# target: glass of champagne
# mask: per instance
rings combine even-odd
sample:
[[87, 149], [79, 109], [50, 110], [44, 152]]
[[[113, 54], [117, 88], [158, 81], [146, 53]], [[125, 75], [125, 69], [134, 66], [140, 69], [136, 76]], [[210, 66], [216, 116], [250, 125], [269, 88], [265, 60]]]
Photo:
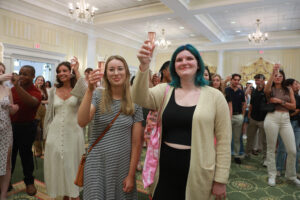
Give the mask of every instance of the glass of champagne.
[[277, 72], [277, 74], [279, 74], [280, 68], [280, 60], [279, 60], [274, 64], [279, 66]]
[[75, 77], [73, 67], [72, 66], [76, 64], [76, 61], [74, 57], [73, 57], [70, 62], [71, 66], [71, 78]]
[[156, 32], [152, 31], [149, 31], [148, 34], [148, 39], [150, 42], [149, 41], [149, 46], [151, 46], [151, 55], [152, 57], [153, 50], [152, 50], [155, 44]]
[[102, 82], [103, 81], [102, 77], [103, 78], [105, 70], [105, 59], [103, 57], [99, 57], [98, 62], [98, 68], [100, 71], [101, 81], [98, 81], [100, 82], [96, 84], [102, 89], [104, 89]]

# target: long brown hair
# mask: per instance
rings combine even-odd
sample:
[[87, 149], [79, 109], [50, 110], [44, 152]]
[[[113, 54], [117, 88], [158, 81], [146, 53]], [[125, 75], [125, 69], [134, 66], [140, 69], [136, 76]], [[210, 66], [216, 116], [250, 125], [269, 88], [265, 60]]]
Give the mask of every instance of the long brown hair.
[[220, 79], [220, 84], [219, 88], [215, 88], [219, 90], [224, 94], [225, 92], [225, 87], [223, 81], [222, 83], [222, 79], [220, 75], [218, 74], [214, 74], [214, 76], [213, 74], [211, 78], [212, 80], [212, 87], [213, 85], [213, 80], [216, 76], [217, 77]]
[[[59, 63], [56, 69], [56, 73], [58, 74], [58, 72], [59, 68], [63, 65], [67, 67], [71, 72], [72, 70], [71, 71], [71, 66], [70, 62], [66, 61], [63, 61], [65, 62], [61, 62], [60, 65]], [[74, 71], [73, 72], [71, 75], [70, 84], [72, 88], [74, 88], [77, 81], [76, 78]], [[63, 86], [63, 82], [60, 81], [57, 75], [56, 79], [58, 83], [55, 85], [58, 89], [59, 88]]]
[[45, 80], [43, 76], [41, 75], [39, 76], [37, 76], [35, 80], [35, 85], [36, 84], [36, 80], [37, 82], [38, 78], [42, 78], [43, 79], [43, 83], [39, 89], [41, 89], [43, 93], [43, 100], [47, 100], [48, 98], [48, 96], [45, 84]]
[[102, 89], [102, 94], [99, 106], [100, 108], [100, 112], [104, 113], [112, 111], [111, 110], [112, 100], [112, 90], [111, 85], [107, 78], [107, 71], [108, 63], [113, 60], [118, 60], [122, 62], [125, 68], [126, 74], [126, 79], [124, 83], [123, 88], [121, 104], [121, 112], [126, 115], [133, 115], [134, 113], [134, 105], [131, 97], [130, 90], [130, 74], [128, 65], [125, 59], [122, 57], [118, 55], [113, 55], [115, 56], [110, 56], [107, 60], [105, 64], [105, 70], [103, 78], [103, 84], [105, 89], [103, 91]]

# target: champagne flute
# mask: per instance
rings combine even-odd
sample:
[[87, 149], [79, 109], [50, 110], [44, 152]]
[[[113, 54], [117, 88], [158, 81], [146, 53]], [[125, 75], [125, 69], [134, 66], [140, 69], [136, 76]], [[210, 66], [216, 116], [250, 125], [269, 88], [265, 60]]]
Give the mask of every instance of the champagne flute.
[[280, 61], [279, 59], [276, 63], [275, 61], [275, 65], [278, 65], [279, 67], [277, 71], [277, 74], [279, 74], [280, 68]]
[[155, 45], [156, 32], [152, 31], [149, 31], [148, 34], [148, 39], [150, 42], [149, 41], [149, 46], [151, 46], [151, 55], [152, 57], [153, 49], [153, 48]]
[[73, 57], [70, 62], [71, 66], [71, 78], [75, 77], [74, 72], [74, 70], [72, 66], [76, 64], [76, 61], [74, 57]]
[[96, 84], [99, 85], [99, 88], [104, 89], [102, 82], [103, 81], [103, 77], [105, 70], [105, 58], [101, 57], [99, 57], [98, 62], [98, 68], [100, 71], [101, 80]]

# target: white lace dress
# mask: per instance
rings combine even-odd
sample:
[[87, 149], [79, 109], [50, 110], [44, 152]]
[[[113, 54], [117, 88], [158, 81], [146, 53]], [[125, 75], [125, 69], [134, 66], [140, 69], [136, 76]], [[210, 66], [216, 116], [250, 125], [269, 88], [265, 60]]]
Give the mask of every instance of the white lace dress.
[[8, 152], [9, 148], [12, 147], [13, 138], [12, 135], [12, 130], [11, 121], [9, 115], [9, 107], [10, 103], [9, 98], [10, 97], [6, 96], [1, 100], [0, 101], [0, 176], [2, 176], [6, 174], [6, 168]]
[[77, 113], [79, 106], [77, 97], [72, 96], [66, 100], [59, 98], [54, 92], [53, 102], [54, 116], [48, 127], [48, 131], [45, 148], [44, 169], [44, 176], [48, 195], [53, 198], [61, 196], [78, 197], [79, 195], [80, 188], [75, 185], [74, 181], [76, 177], [78, 167], [81, 157], [84, 152], [84, 140], [83, 129], [77, 124]]

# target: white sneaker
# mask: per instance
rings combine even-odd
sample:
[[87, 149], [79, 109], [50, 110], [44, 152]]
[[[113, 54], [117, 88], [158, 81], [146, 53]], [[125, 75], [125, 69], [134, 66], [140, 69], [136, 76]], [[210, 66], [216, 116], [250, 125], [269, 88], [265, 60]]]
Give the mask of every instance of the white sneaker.
[[262, 165], [264, 166], [262, 167], [267, 167], [267, 162], [268, 161], [264, 160]]
[[268, 181], [268, 185], [273, 187], [274, 186], [276, 185], [276, 181], [275, 178], [271, 177], [269, 177]]
[[290, 181], [298, 187], [300, 187], [300, 180], [296, 178], [291, 180], [290, 178]]

